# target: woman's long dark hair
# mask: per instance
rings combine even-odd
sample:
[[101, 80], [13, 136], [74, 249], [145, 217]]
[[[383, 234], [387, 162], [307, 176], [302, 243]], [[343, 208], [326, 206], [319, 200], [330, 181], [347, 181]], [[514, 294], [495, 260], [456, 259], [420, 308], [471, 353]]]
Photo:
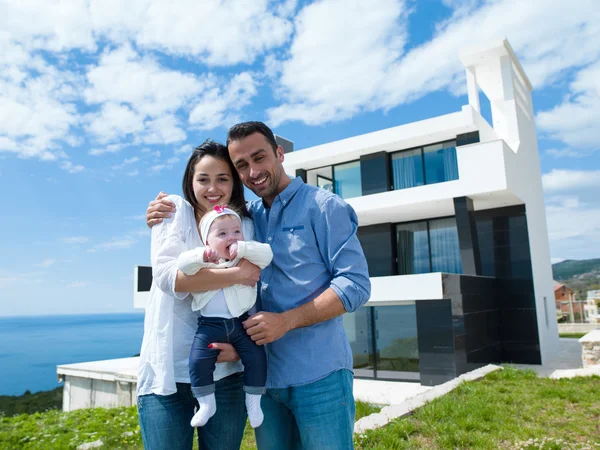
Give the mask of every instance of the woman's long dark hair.
[[193, 179], [195, 166], [204, 156], [210, 156], [226, 162], [230, 169], [233, 182], [233, 189], [229, 206], [245, 216], [249, 215], [246, 208], [246, 203], [244, 197], [243, 185], [231, 160], [228, 153], [227, 147], [209, 139], [194, 149], [188, 161], [184, 174], [182, 184], [182, 188], [185, 199], [191, 204], [198, 220], [200, 213], [200, 207], [195, 197], [193, 189]]

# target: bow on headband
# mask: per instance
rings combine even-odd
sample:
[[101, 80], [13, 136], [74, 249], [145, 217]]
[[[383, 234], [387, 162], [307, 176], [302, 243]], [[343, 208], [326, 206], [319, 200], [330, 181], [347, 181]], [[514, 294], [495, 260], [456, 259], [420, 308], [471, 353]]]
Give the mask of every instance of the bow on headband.
[[224, 205], [215, 205], [213, 210], [220, 214], [222, 214], [228, 207], [228, 205], [226, 204]]

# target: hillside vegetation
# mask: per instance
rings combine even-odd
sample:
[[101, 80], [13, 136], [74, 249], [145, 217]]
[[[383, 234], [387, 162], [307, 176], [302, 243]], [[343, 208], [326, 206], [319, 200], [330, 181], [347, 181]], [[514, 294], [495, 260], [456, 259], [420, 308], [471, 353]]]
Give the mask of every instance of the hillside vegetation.
[[58, 386], [55, 390], [43, 391], [35, 393], [31, 393], [27, 390], [24, 395], [16, 396], [0, 396], [0, 414], [7, 416], [11, 416], [21, 414], [29, 414], [62, 408], [62, 402], [63, 388]]
[[568, 260], [558, 263], [552, 265], [554, 279], [567, 285], [577, 293], [577, 300], [584, 300], [587, 296], [587, 290], [600, 290], [600, 259], [590, 259], [588, 260]]

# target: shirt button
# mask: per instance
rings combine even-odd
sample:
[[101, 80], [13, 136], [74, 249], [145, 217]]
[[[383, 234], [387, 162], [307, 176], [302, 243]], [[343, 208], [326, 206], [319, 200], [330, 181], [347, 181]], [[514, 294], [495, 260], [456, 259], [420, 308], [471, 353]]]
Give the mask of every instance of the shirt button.
[[283, 204], [285, 205], [286, 204], [286, 200], [283, 200]]
[[263, 285], [262, 288], [262, 290], [266, 290], [267, 286], [265, 285]]
[[294, 230], [294, 228], [292, 228], [291, 227], [290, 232], [293, 232]]
[[268, 241], [272, 241], [272, 237], [268, 237]]

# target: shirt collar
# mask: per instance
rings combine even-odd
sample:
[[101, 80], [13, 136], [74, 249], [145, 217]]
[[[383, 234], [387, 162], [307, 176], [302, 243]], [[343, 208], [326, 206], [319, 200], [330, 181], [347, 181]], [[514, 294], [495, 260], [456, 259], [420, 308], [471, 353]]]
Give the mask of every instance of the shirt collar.
[[[288, 204], [296, 193], [304, 184], [304, 182], [301, 177], [294, 177], [291, 182], [274, 200], [280, 199], [279, 200], [284, 206]], [[263, 206], [268, 209], [267, 205], [265, 204], [263, 199]]]

